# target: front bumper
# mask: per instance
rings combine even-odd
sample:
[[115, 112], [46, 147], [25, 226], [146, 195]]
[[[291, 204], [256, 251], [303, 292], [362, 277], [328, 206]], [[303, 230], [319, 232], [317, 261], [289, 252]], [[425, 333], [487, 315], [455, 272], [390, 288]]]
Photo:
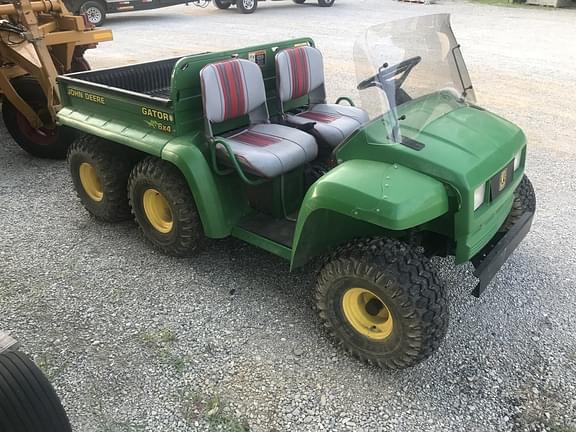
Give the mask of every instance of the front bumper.
[[471, 259], [475, 269], [474, 275], [480, 280], [472, 294], [477, 297], [483, 293], [495, 275], [525, 237], [530, 230], [532, 224], [534, 212], [526, 212], [522, 216], [510, 229], [509, 231], [503, 234], [496, 234], [488, 244], [478, 253]]

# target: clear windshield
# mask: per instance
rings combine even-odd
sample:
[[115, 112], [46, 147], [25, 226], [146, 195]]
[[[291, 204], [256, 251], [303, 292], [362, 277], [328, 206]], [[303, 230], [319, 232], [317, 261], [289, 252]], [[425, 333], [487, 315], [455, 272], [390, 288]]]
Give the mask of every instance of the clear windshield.
[[468, 72], [450, 25], [450, 17], [447, 13], [417, 17], [388, 23], [369, 28], [364, 36], [357, 41], [354, 48], [355, 63], [362, 105], [370, 114], [372, 118], [381, 116], [389, 131], [389, 139], [399, 143], [406, 134], [412, 138], [434, 120], [470, 102], [475, 102], [475, 97]]

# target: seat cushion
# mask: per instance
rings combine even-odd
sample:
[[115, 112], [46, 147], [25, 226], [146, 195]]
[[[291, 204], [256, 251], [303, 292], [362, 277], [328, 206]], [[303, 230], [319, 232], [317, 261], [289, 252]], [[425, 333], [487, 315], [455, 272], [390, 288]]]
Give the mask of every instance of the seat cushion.
[[369, 121], [369, 117], [366, 111], [359, 108], [349, 106], [334, 104], [319, 104], [312, 106], [309, 110], [296, 114], [287, 114], [287, 118], [289, 122], [297, 124], [303, 124], [312, 122], [316, 123], [314, 129], [326, 143], [333, 147], [335, 147], [349, 137], [354, 132], [363, 125]]
[[242, 59], [232, 59], [206, 65], [200, 72], [205, 117], [211, 122], [218, 123], [243, 116], [252, 112], [266, 103], [266, 96], [264, 82], [260, 67], [253, 62]]
[[322, 54], [318, 49], [308, 46], [302, 46], [300, 47], [288, 48], [278, 52], [275, 58], [277, 75], [277, 86], [281, 102], [289, 101], [307, 95], [316, 89], [324, 85], [324, 70]]
[[[288, 172], [317, 158], [318, 149], [314, 137], [297, 129], [275, 124], [257, 124], [249, 127], [241, 131], [225, 137], [216, 137], [227, 142], [238, 161], [247, 172], [261, 177], [272, 178]], [[220, 159], [230, 164], [230, 159], [224, 146], [218, 144], [217, 151]]]

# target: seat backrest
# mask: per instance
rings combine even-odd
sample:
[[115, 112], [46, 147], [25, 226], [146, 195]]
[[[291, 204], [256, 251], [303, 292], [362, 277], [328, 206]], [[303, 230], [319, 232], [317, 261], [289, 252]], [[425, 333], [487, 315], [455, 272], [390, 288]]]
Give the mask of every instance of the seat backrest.
[[308, 95], [310, 104], [314, 104], [325, 103], [326, 95], [324, 81], [324, 70], [322, 54], [318, 49], [310, 46], [301, 46], [299, 47], [289, 48], [279, 51], [275, 57], [276, 61], [277, 87], [280, 99], [282, 103], [287, 102]]
[[232, 59], [206, 65], [200, 72], [204, 112], [206, 120], [210, 123], [218, 123], [248, 115], [252, 124], [269, 122], [269, 117], [266, 102], [266, 95], [263, 77], [259, 65], [244, 59]]

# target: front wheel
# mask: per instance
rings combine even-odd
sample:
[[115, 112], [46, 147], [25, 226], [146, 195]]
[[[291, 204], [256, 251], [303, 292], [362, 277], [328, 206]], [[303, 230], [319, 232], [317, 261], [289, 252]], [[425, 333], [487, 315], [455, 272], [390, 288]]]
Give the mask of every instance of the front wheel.
[[133, 214], [146, 239], [165, 254], [180, 257], [193, 255], [202, 248], [204, 241], [203, 231], [198, 212], [186, 180], [175, 166], [165, 161], [154, 158], [146, 158], [136, 165], [131, 173], [128, 186], [130, 203]]
[[236, 4], [238, 9], [244, 14], [250, 14], [254, 12], [255, 12], [258, 3], [257, 0], [237, 0]]
[[353, 242], [339, 249], [321, 270], [318, 279], [316, 291], [316, 301], [320, 316], [325, 325], [345, 349], [361, 360], [390, 369], [402, 369], [410, 367], [429, 357], [439, 346], [447, 331], [449, 318], [446, 294], [427, 258], [409, 245], [391, 239], [370, 239]]
[[220, 9], [224, 10], [230, 8], [231, 4], [232, 6], [232, 1], [230, 0], [214, 0], [214, 3], [217, 8]]
[[318, 2], [319, 6], [324, 7], [330, 7], [334, 5], [335, 0], [318, 0]]
[[101, 26], [104, 22], [106, 17], [106, 11], [105, 7], [101, 2], [95, 1], [90, 0], [85, 2], [81, 5], [79, 10], [81, 15], [85, 15], [90, 23], [91, 24], [97, 27]]
[[514, 193], [514, 199], [512, 208], [500, 231], [502, 232], [506, 232], [527, 212], [535, 212], [536, 208], [536, 195], [532, 184], [528, 177], [525, 175]]

